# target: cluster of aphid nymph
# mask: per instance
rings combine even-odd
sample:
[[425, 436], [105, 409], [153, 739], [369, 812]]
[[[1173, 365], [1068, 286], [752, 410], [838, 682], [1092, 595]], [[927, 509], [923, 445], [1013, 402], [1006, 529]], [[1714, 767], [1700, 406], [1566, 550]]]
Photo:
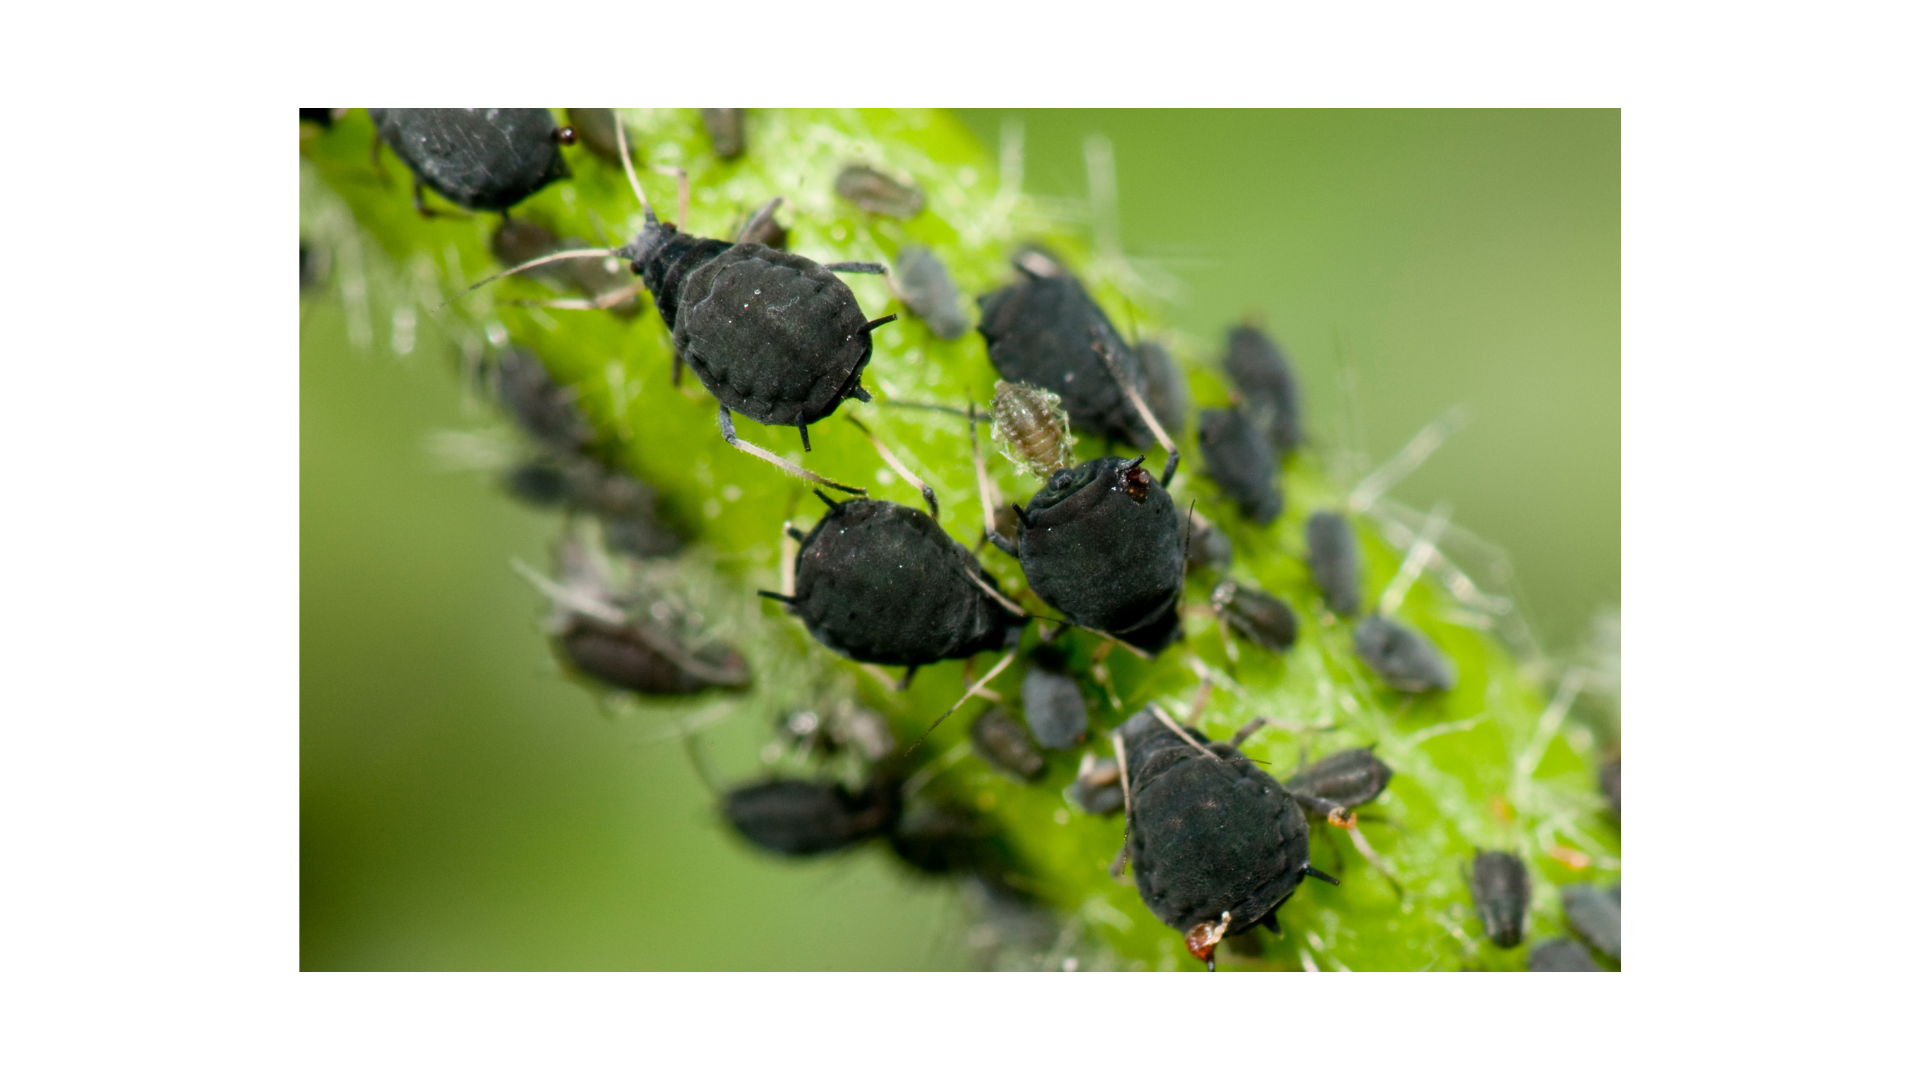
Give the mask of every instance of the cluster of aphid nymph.
[[[563, 127], [548, 109], [368, 109], [380, 142], [412, 172], [414, 204], [428, 215], [427, 190], [465, 210], [499, 213], [492, 249], [505, 268], [470, 289], [513, 275], [559, 293], [542, 307], [592, 312], [563, 319], [658, 319], [671, 339], [675, 387], [687, 368], [711, 397], [721, 440], [803, 481], [800, 519], [786, 524], [761, 615], [825, 650], [906, 690], [919, 668], [964, 664], [963, 693], [940, 714], [889, 718], [846, 692], [768, 717], [782, 770], [746, 784], [715, 779], [693, 734], [686, 742], [727, 826], [752, 847], [790, 857], [819, 856], [878, 840], [920, 872], [967, 876], [1011, 901], [1045, 903], [1017, 848], [973, 802], [943, 794], [937, 776], [965, 754], [1013, 785], [1034, 785], [1053, 763], [1078, 768], [1065, 796], [1087, 822], [1124, 814], [1120, 845], [1108, 869], [1210, 970], [1219, 945], [1277, 925], [1281, 905], [1340, 885], [1330, 870], [1376, 874], [1401, 889], [1362, 831], [1360, 811], [1387, 793], [1398, 765], [1359, 745], [1301, 760], [1283, 780], [1241, 748], [1264, 729], [1300, 730], [1298, 718], [1257, 717], [1226, 739], [1207, 736], [1195, 719], [1245, 649], [1286, 657], [1303, 631], [1340, 635], [1386, 696], [1429, 700], [1456, 688], [1457, 661], [1396, 610], [1405, 585], [1369, 591], [1354, 506], [1333, 500], [1307, 508], [1303, 547], [1289, 555], [1319, 600], [1304, 612], [1232, 570], [1235, 541], [1174, 492], [1190, 410], [1186, 372], [1161, 343], [1125, 337], [1063, 255], [1035, 241], [1015, 248], [998, 281], [982, 281], [976, 325], [937, 245], [901, 245], [894, 262], [818, 262], [788, 249], [777, 197], [722, 240], [686, 232], [687, 179], [680, 173], [680, 223], [662, 220], [646, 197], [635, 162], [644, 151], [613, 110], [570, 109]], [[525, 343], [490, 350], [487, 383], [529, 446], [503, 478], [516, 498], [569, 515], [550, 574], [521, 569], [554, 604], [548, 631], [557, 663], [588, 683], [650, 698], [739, 695], [756, 682], [749, 651], [713, 632], [697, 609], [651, 587], [634, 568], [683, 556], [691, 531], [661, 512], [655, 490], [622, 469], [577, 402]], [[1226, 331], [1218, 368], [1229, 402], [1199, 410], [1191, 431], [1217, 516], [1239, 514], [1250, 536], [1283, 514], [1283, 465], [1307, 445], [1299, 383], [1288, 357], [1253, 319]], [[917, 506], [886, 500], [802, 466], [811, 434], [851, 400], [870, 416], [890, 408], [932, 410], [969, 435], [981, 512], [962, 526], [941, 515], [941, 495], [861, 420], [843, 413], [890, 471], [921, 491]], [[882, 275], [905, 311], [943, 341], [979, 333], [998, 382], [934, 401], [875, 400], [862, 375], [902, 360], [876, 355], [874, 331], [901, 314], [868, 315], [842, 275]], [[586, 246], [510, 213], [523, 198], [573, 174], [560, 148], [578, 145], [625, 175], [645, 225], [622, 246]], [[1504, 949], [1523, 942], [1531, 889], [1527, 868], [1510, 853], [1480, 850], [1465, 873], [1487, 937]], [[907, 177], [852, 161], [830, 181], [833, 196], [877, 217], [910, 220], [927, 200]], [[1121, 702], [1106, 666], [1117, 651], [1143, 664], [1185, 665], [1202, 676], [1192, 700]], [[1569, 924], [1616, 962], [1618, 957], [1618, 883], [1609, 891], [1579, 885], [1563, 895]], [[750, 154], [740, 110], [702, 111], [718, 157]], [[797, 429], [803, 456], [781, 455], [740, 438], [733, 418]], [[1534, 969], [1594, 968], [1587, 948], [1564, 938], [1535, 948]], [[1313, 865], [1309, 840], [1345, 836], [1368, 866]], [[925, 739], [977, 697], [968, 739], [936, 754]], [[1228, 669], [1193, 660], [1189, 637], [1217, 634]], [[994, 447], [1023, 479], [1010, 499], [988, 474]], [[303, 121], [333, 123], [335, 110], [302, 110]], [[1618, 760], [1608, 790], [1618, 814]], [[1012, 670], [1005, 695], [990, 684]]]

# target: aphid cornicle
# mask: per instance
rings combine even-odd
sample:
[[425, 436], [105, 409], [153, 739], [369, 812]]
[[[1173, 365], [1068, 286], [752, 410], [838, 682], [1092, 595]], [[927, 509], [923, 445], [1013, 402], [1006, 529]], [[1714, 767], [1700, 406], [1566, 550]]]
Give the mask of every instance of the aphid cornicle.
[[1023, 783], [1031, 783], [1045, 772], [1045, 761], [1026, 729], [1003, 710], [995, 708], [988, 711], [975, 720], [970, 733], [971, 744], [976, 755], [1003, 773]]
[[1237, 409], [1213, 410], [1202, 410], [1199, 431], [1202, 456], [1207, 473], [1250, 521], [1260, 525], [1268, 524], [1282, 512], [1282, 497], [1275, 485], [1274, 455], [1266, 437], [1246, 414]]
[[1565, 886], [1560, 890], [1562, 903], [1568, 925], [1586, 942], [1615, 961], [1621, 959], [1621, 920], [1620, 887], [1617, 883], [1609, 889], [1602, 890], [1589, 885], [1578, 884]]
[[1313, 578], [1322, 595], [1328, 610], [1343, 616], [1354, 615], [1361, 607], [1361, 564], [1357, 542], [1350, 524], [1342, 515], [1328, 511], [1318, 511], [1309, 518], [1306, 525], [1309, 567]]
[[895, 786], [882, 779], [857, 792], [839, 785], [780, 778], [736, 788], [725, 794], [721, 810], [732, 827], [747, 841], [765, 850], [788, 856], [811, 856], [838, 850], [886, 833], [898, 819], [900, 807]]
[[1030, 589], [1076, 624], [1102, 632], [1150, 653], [1158, 653], [1181, 636], [1178, 604], [1185, 575], [1180, 517], [1164, 485], [1171, 481], [1178, 457], [1170, 459], [1165, 477], [1157, 481], [1143, 465], [1144, 458], [1103, 457], [1057, 472], [1024, 508], [1017, 506], [1018, 536], [1012, 543], [995, 532], [989, 539], [1019, 560]]
[[1308, 875], [1333, 881], [1308, 863], [1308, 821], [1286, 788], [1226, 742], [1209, 742], [1196, 729], [1175, 729], [1150, 710], [1135, 714], [1119, 730], [1126, 756], [1128, 852], [1141, 899], [1157, 918], [1184, 934], [1190, 953], [1213, 966], [1212, 953], [1220, 940], [1262, 925], [1277, 929], [1276, 912]]
[[1425, 635], [1413, 628], [1376, 614], [1361, 622], [1353, 631], [1353, 642], [1356, 655], [1391, 687], [1410, 693], [1420, 693], [1432, 690], [1450, 691], [1456, 683], [1457, 673], [1453, 664]]
[[1008, 648], [1016, 643], [1029, 618], [1011, 611], [987, 590], [999, 587], [971, 553], [950, 538], [939, 523], [922, 511], [883, 500], [857, 499], [836, 503], [822, 495], [830, 510], [802, 537], [795, 561], [794, 596], [762, 593], [787, 605], [820, 643], [857, 661], [913, 668], [941, 660]]
[[1524, 936], [1531, 895], [1531, 883], [1526, 867], [1515, 855], [1499, 851], [1477, 852], [1472, 866], [1471, 891], [1476, 909], [1490, 939], [1500, 948], [1511, 948], [1519, 944]]
[[1244, 401], [1250, 418], [1267, 439], [1274, 452], [1283, 455], [1297, 448], [1305, 439], [1300, 417], [1297, 381], [1283, 352], [1258, 329], [1242, 325], [1230, 332], [1225, 368]]
[[1597, 972], [1601, 970], [1592, 958], [1587, 948], [1578, 942], [1565, 938], [1555, 938], [1536, 945], [1530, 952], [1528, 958], [1528, 972]]
[[1282, 600], [1258, 589], [1224, 579], [1211, 594], [1211, 602], [1218, 617], [1222, 619], [1232, 631], [1270, 651], [1281, 652], [1292, 648], [1297, 638], [1297, 620], [1291, 608]]
[[552, 182], [572, 175], [558, 149], [564, 139], [571, 139], [571, 129], [561, 129], [545, 108], [491, 109], [414, 109], [378, 108], [367, 110], [379, 136], [415, 175], [415, 205], [427, 213], [418, 193], [422, 183], [454, 204], [470, 210], [505, 211]]
[[1022, 706], [1028, 727], [1038, 745], [1051, 749], [1068, 749], [1084, 739], [1088, 723], [1086, 704], [1078, 684], [1064, 670], [1064, 655], [1052, 647], [1044, 646], [1034, 651], [1032, 664], [1022, 681]]
[[1013, 261], [1024, 279], [981, 299], [981, 322], [979, 328], [988, 345], [990, 361], [1005, 381], [1043, 388], [1058, 394], [1074, 425], [1084, 433], [1094, 433], [1133, 446], [1152, 446], [1153, 434], [1133, 408], [1094, 346], [1095, 340], [1109, 352], [1119, 378], [1136, 387], [1142, 382], [1137, 357], [1076, 277], [1046, 255], [1029, 249]]

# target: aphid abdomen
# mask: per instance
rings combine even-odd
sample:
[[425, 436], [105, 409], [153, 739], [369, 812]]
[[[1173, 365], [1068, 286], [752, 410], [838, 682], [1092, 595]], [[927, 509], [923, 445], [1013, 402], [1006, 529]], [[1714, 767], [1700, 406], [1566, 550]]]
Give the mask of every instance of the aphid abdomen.
[[[1303, 813], [1278, 782], [1224, 743], [1209, 745], [1219, 759], [1209, 758], [1144, 712], [1123, 724], [1133, 806], [1128, 819], [1128, 844], [1135, 878], [1145, 905], [1167, 925], [1183, 932], [1231, 913], [1228, 934], [1249, 929], [1288, 898], [1304, 878], [1308, 859], [1308, 827]], [[1189, 734], [1206, 746], [1205, 737], [1189, 728]]]
[[927, 514], [892, 502], [858, 499], [839, 504], [807, 536], [796, 559], [794, 609], [819, 642], [859, 662], [916, 666], [1006, 647], [1026, 621], [993, 602], [969, 577], [969, 572], [991, 586], [996, 584], [968, 551], [956, 543]]
[[1282, 512], [1282, 498], [1275, 486], [1274, 454], [1268, 441], [1251, 419], [1237, 409], [1202, 411], [1199, 433], [1202, 453], [1208, 474], [1249, 520], [1261, 525], [1269, 523]]
[[805, 258], [755, 244], [736, 245], [696, 268], [683, 281], [674, 332], [675, 347], [721, 404], [763, 424], [807, 425], [831, 415], [854, 390], [872, 351], [866, 319], [850, 289], [829, 270]]
[[1310, 517], [1306, 526], [1310, 570], [1328, 609], [1342, 616], [1354, 615], [1361, 606], [1361, 570], [1358, 546], [1350, 524], [1341, 515], [1321, 510]]
[[1073, 468], [1070, 422], [1057, 394], [1031, 386], [1008, 383], [1003, 380], [996, 383], [992, 410], [994, 435], [1005, 445], [1008, 458], [1035, 476], [1047, 479], [1059, 470]]

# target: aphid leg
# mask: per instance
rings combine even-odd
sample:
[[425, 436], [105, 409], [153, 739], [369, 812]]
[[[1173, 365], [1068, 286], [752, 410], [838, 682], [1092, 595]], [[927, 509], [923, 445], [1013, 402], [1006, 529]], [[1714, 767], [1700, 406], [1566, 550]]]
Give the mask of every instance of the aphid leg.
[[1218, 761], [1220, 757], [1207, 747], [1197, 741], [1183, 728], [1177, 723], [1156, 703], [1149, 702], [1148, 708], [1158, 721], [1190, 745], [1208, 757]]
[[390, 176], [386, 170], [382, 160], [381, 151], [384, 144], [376, 129], [371, 145], [370, 156], [372, 167], [383, 187], [390, 185]]
[[798, 424], [797, 426], [803, 446], [803, 452], [811, 452], [810, 439], [806, 424]]
[[960, 708], [967, 700], [976, 695], [1011, 664], [1016, 655], [1017, 649], [1009, 649], [995, 665], [979, 680], [970, 685], [960, 699], [930, 725], [926, 732], [907, 750], [909, 757], [941, 722]]
[[1372, 848], [1361, 831], [1356, 821], [1351, 820], [1344, 826], [1358, 851], [1389, 883], [1398, 897], [1404, 898], [1405, 890], [1395, 877], [1386, 867], [1382, 859]]
[[793, 596], [762, 589], [756, 591], [759, 596], [779, 602], [787, 605], [791, 605], [797, 601]]
[[1132, 384], [1121, 376], [1116, 362], [1099, 335], [1097, 328], [1090, 328], [1093, 350], [1101, 359], [1108, 372], [1127, 398], [1129, 402], [1146, 423], [1160, 447], [1169, 455], [1160, 481], [1163, 488], [1169, 486], [1177, 472], [1180, 459], [1179, 451], [1140, 394]]
[[1117, 731], [1111, 734], [1111, 743], [1115, 752], [1123, 798], [1124, 817], [1122, 845], [1108, 869], [1110, 877], [1117, 879], [1125, 872], [1128, 850], [1128, 840], [1131, 823], [1131, 807], [1130, 782], [1125, 745], [1121, 736]]
[[673, 356], [671, 379], [671, 385], [677, 388], [682, 385], [682, 377], [685, 364], [684, 359], [680, 352], [676, 349]]
[[1337, 886], [1340, 882], [1336, 878], [1307, 864], [1302, 867], [1303, 873], [1307, 876], [1322, 880]]
[[882, 263], [866, 261], [847, 261], [822, 264], [825, 269], [838, 273], [877, 274], [887, 274], [887, 267]]
[[1269, 723], [1264, 717], [1256, 717], [1235, 732], [1230, 741], [1230, 745], [1237, 749], [1250, 737]]
[[771, 452], [738, 438], [733, 426], [730, 410], [721, 404], [718, 412], [721, 431], [724, 439], [730, 446], [761, 459], [811, 483], [815, 483], [860, 496], [866, 496], [866, 489], [841, 484], [790, 463]]
[[448, 210], [436, 210], [426, 205], [424, 198], [424, 189], [422, 181], [416, 176], [413, 181], [412, 194], [414, 207], [421, 217], [428, 219], [439, 217], [465, 218], [471, 216], [460, 211]]
[[969, 569], [965, 572], [969, 579], [1010, 613], [1026, 617], [1031, 616], [1022, 606], [993, 587]]
[[896, 690], [902, 692], [907, 690], [917, 670], [917, 665], [908, 665], [894, 686]]
[[625, 173], [632, 189], [642, 206], [646, 221], [650, 224], [657, 224], [657, 218], [639, 182], [633, 165], [632, 156], [627, 142], [624, 123], [616, 122], [615, 127], [616, 141]]
[[1189, 726], [1193, 725], [1209, 700], [1213, 689], [1213, 684], [1210, 679], [1203, 678], [1192, 704], [1189, 708], [1187, 722]]
[[903, 479], [919, 490], [930, 511], [930, 515], [937, 521], [939, 517], [939, 504], [936, 494], [930, 485], [921, 480], [883, 443], [857, 418], [849, 416], [848, 420], [866, 436], [884, 462]]
[[1308, 794], [1288, 792], [1301, 808], [1314, 816], [1323, 818], [1333, 825], [1343, 828], [1349, 827], [1353, 820], [1352, 812], [1336, 802]]
[[1000, 549], [1017, 558], [1017, 549], [1008, 538], [1001, 534], [997, 527], [1002, 499], [988, 474], [977, 436], [977, 410], [970, 400], [967, 412], [970, 446], [983, 509], [983, 528], [981, 546], [992, 539]]

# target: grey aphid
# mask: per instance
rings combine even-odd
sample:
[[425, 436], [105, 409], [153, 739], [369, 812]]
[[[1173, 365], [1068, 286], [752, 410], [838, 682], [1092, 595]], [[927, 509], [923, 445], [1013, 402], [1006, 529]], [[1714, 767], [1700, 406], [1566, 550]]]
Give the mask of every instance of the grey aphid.
[[1575, 941], [1565, 938], [1555, 938], [1535, 946], [1528, 956], [1528, 972], [1596, 972], [1600, 970], [1586, 947]]
[[1079, 686], [1071, 676], [1063, 672], [1048, 669], [1038, 663], [1026, 673], [1022, 683], [1022, 705], [1028, 726], [1039, 745], [1051, 749], [1068, 749], [1083, 740], [1088, 726], [1086, 704]]
[[1275, 484], [1275, 456], [1266, 436], [1249, 416], [1238, 409], [1209, 409], [1201, 412], [1199, 435], [1205, 471], [1248, 520], [1260, 525], [1268, 524], [1280, 514], [1283, 506], [1281, 494]]
[[1240, 326], [1231, 331], [1224, 367], [1238, 390], [1250, 417], [1265, 435], [1276, 453], [1285, 455], [1305, 441], [1299, 411], [1300, 402], [1297, 381], [1283, 352], [1259, 330], [1248, 326]]
[[1328, 609], [1341, 616], [1351, 616], [1360, 609], [1362, 568], [1358, 546], [1351, 526], [1343, 516], [1329, 511], [1318, 511], [1311, 516], [1306, 525], [1309, 568]]
[[1002, 710], [995, 708], [981, 715], [974, 723], [971, 730], [971, 741], [975, 754], [1002, 772], [1022, 782], [1031, 783], [1045, 772], [1045, 761], [1024, 727]]
[[1584, 940], [1615, 961], [1621, 958], [1620, 912], [1619, 886], [1617, 882], [1610, 890], [1601, 890], [1589, 885], [1569, 885], [1561, 888], [1561, 897], [1568, 925]]
[[1531, 882], [1525, 866], [1515, 855], [1505, 852], [1477, 852], [1472, 867], [1471, 892], [1476, 909], [1490, 939], [1501, 948], [1513, 948], [1523, 940], [1531, 894]]
[[931, 250], [923, 246], [908, 244], [899, 248], [890, 280], [896, 293], [912, 312], [924, 321], [935, 336], [944, 340], [955, 340], [963, 336], [971, 326], [962, 308], [960, 294], [945, 266]]
[[1083, 756], [1075, 780], [1067, 792], [1087, 813], [1104, 816], [1120, 811], [1125, 803], [1117, 760], [1113, 758], [1099, 757], [1089, 752]]
[[1409, 693], [1453, 689], [1458, 675], [1453, 664], [1424, 634], [1411, 627], [1376, 614], [1361, 622], [1353, 631], [1355, 653], [1390, 686]]
[[924, 205], [924, 197], [919, 190], [869, 166], [851, 163], [842, 169], [835, 180], [835, 191], [839, 196], [866, 211], [905, 220], [914, 217]]

